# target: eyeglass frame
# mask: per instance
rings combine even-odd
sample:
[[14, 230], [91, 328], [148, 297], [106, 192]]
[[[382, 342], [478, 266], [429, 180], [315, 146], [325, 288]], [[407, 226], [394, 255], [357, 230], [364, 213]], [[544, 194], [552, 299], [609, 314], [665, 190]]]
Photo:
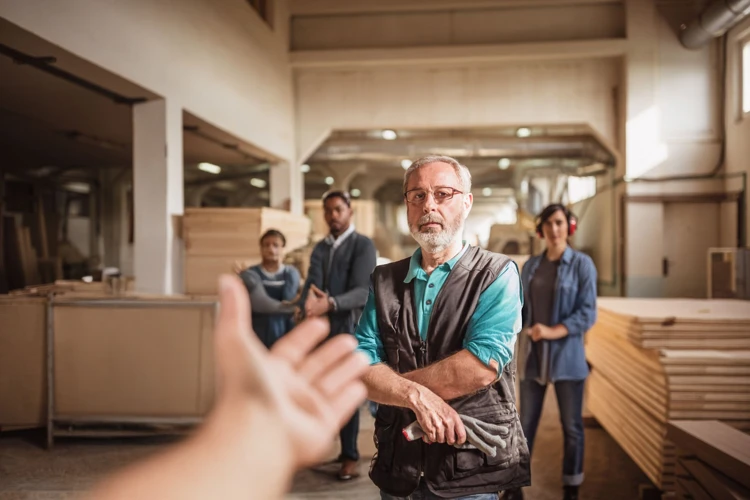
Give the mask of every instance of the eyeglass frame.
[[426, 193], [424, 194], [431, 193], [433, 198], [437, 204], [442, 204], [450, 201], [454, 198], [456, 194], [464, 195], [468, 193], [461, 191], [456, 189], [450, 186], [437, 186], [438, 189], [444, 188], [447, 189], [451, 189], [452, 193], [450, 197], [444, 200], [440, 201], [437, 200], [434, 195], [434, 190], [428, 190], [421, 188], [416, 188], [406, 191], [403, 195], [406, 203], [413, 205], [420, 205], [424, 204], [427, 200], [427, 198], [421, 202], [410, 202], [408, 199], [408, 194], [415, 191], [423, 191]]

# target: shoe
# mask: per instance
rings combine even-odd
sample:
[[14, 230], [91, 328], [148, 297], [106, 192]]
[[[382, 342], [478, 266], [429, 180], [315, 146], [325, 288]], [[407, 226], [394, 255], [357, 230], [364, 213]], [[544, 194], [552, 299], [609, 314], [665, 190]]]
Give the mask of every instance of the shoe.
[[337, 475], [337, 479], [341, 481], [348, 481], [356, 478], [360, 475], [357, 470], [358, 462], [353, 460], [346, 459], [342, 461], [341, 468]]
[[523, 500], [524, 496], [521, 488], [513, 488], [515, 489], [506, 490], [502, 492], [502, 496], [500, 496], [500, 500]]
[[578, 495], [579, 487], [577, 486], [564, 486], [564, 495], [563, 500], [578, 500], [579, 496]]

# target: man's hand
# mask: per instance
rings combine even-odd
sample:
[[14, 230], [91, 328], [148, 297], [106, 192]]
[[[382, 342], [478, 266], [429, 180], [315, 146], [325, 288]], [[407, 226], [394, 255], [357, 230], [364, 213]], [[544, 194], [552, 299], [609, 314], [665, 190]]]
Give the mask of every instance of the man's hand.
[[328, 294], [318, 289], [315, 285], [311, 285], [305, 304], [305, 313], [307, 317], [315, 317], [322, 316], [328, 313], [330, 309], [330, 304], [328, 298]]
[[430, 442], [446, 443], [450, 445], [463, 444], [466, 440], [466, 432], [463, 424], [457, 412], [438, 396], [428, 389], [423, 387], [418, 387], [410, 398], [410, 407], [414, 412], [422, 428], [426, 435], [424, 441]]
[[316, 319], [307, 320], [277, 341], [268, 353], [251, 329], [249, 299], [240, 281], [230, 277], [222, 277], [220, 293], [221, 308], [215, 334], [217, 363], [219, 367], [219, 392], [217, 408], [244, 406], [261, 408], [277, 419], [287, 442], [276, 445], [288, 447], [289, 458], [294, 457], [294, 467], [304, 467], [318, 462], [328, 450], [332, 439], [366, 396], [366, 390], [360, 379], [368, 365], [366, 357], [353, 353], [357, 341], [349, 335], [337, 336], [316, 349], [317, 345], [326, 338], [330, 328], [326, 320]]

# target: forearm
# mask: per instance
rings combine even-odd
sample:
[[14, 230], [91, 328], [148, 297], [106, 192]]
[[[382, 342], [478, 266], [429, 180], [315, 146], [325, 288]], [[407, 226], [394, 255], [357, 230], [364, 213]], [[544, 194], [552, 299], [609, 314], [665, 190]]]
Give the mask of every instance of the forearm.
[[359, 287], [333, 297], [336, 303], [336, 310], [341, 311], [346, 311], [354, 309], [359, 309], [363, 308], [367, 300], [369, 292], [368, 286], [366, 285], [363, 287]]
[[363, 378], [363, 381], [368, 390], [368, 399], [375, 402], [386, 405], [408, 408], [412, 408], [420, 390], [425, 390], [427, 389], [397, 373], [384, 363], [380, 363], [370, 367]]
[[277, 432], [280, 428], [277, 422], [262, 410], [245, 405], [241, 408], [219, 407], [205, 424], [192, 438], [160, 455], [120, 472], [93, 491], [90, 498], [99, 500], [162, 499], [203, 499], [208, 498], [237, 499], [259, 498], [278, 499], [283, 498], [284, 492], [291, 478], [293, 467], [291, 457], [284, 445], [284, 436]]
[[489, 367], [481, 362], [478, 358], [465, 349], [445, 359], [421, 369], [404, 374], [403, 377], [429, 389], [446, 401], [475, 392], [492, 383], [497, 377], [498, 368], [495, 362], [490, 363], [496, 366]]
[[569, 335], [569, 332], [565, 325], [559, 324], [549, 328], [549, 333], [547, 338], [550, 340], [554, 340], [563, 338]]

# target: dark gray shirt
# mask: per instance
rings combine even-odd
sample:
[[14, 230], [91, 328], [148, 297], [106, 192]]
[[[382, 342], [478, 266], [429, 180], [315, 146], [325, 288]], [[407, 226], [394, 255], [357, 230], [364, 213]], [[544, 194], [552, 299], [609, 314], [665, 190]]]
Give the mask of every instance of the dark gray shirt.
[[[551, 327], [551, 320], [555, 299], [555, 292], [558, 270], [560, 261], [550, 261], [544, 256], [541, 261], [530, 284], [530, 293], [532, 317], [531, 325], [540, 324]], [[542, 340], [537, 342], [533, 342], [532, 347], [535, 351], [540, 364], [538, 382], [545, 385], [549, 379], [549, 364], [550, 358], [548, 341]]]

